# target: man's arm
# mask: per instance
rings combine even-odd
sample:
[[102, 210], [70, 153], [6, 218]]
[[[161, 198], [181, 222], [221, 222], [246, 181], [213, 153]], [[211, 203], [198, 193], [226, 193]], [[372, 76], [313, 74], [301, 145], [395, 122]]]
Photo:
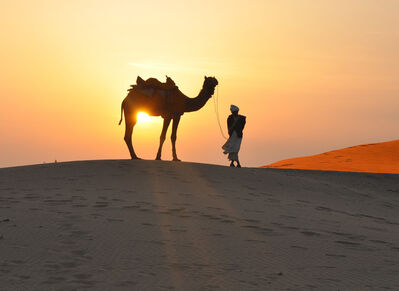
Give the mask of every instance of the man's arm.
[[231, 135], [233, 131], [233, 119], [230, 115], [227, 120], [227, 127], [229, 136], [231, 136]]

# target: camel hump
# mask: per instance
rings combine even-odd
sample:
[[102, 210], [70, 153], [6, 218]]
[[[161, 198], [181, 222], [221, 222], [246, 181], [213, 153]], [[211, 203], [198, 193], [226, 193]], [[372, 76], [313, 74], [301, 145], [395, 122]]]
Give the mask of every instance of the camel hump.
[[[169, 77], [168, 76], [165, 83], [160, 82], [158, 79], [154, 78], [150, 78], [146, 80], [143, 80], [139, 75], [136, 80], [137, 88], [142, 89], [153, 89], [168, 90], [172, 90], [177, 88], [177, 87], [174, 81]], [[134, 86], [133, 84], [132, 87]]]

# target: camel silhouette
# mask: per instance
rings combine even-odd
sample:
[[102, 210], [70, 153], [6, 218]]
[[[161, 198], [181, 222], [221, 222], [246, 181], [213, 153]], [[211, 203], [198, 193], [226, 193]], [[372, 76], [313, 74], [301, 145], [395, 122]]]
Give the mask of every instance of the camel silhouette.
[[162, 148], [170, 122], [173, 120], [171, 139], [172, 147], [173, 161], [180, 161], [177, 156], [176, 151], [177, 130], [181, 116], [186, 112], [192, 112], [201, 109], [212, 96], [218, 83], [216, 77], [206, 77], [205, 75], [203, 86], [197, 97], [193, 98], [188, 97], [182, 93], [169, 77], [166, 83], [161, 83], [157, 80], [152, 78], [148, 80], [147, 83], [138, 77], [138, 81], [143, 82], [142, 84], [132, 85], [127, 96], [123, 101], [121, 107], [121, 119], [119, 123], [120, 125], [125, 114], [125, 134], [124, 139], [129, 150], [131, 159], [139, 159], [134, 150], [132, 142], [132, 135], [134, 127], [137, 121], [137, 113], [143, 111], [147, 113], [151, 116], [161, 116], [163, 119], [163, 126], [160, 137], [160, 142], [156, 158], [156, 160], [161, 160]]

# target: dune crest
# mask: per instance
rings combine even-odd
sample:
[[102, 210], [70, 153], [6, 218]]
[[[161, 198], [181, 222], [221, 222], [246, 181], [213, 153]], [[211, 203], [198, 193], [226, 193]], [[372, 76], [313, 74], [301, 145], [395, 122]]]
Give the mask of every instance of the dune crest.
[[388, 173], [399, 174], [399, 140], [395, 140], [393, 141], [369, 144], [365, 144], [327, 152], [321, 154], [296, 158], [287, 159], [264, 166], [263, 168], [301, 169], [314, 170], [342, 171], [355, 172]]

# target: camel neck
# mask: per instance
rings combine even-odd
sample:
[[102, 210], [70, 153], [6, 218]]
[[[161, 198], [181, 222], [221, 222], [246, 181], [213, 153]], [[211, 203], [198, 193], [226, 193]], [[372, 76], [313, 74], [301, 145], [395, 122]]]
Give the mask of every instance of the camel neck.
[[212, 96], [208, 93], [203, 89], [202, 89], [197, 97], [193, 98], [187, 98], [186, 102], [185, 111], [186, 112], [191, 112], [196, 111], [202, 108], [210, 98]]

